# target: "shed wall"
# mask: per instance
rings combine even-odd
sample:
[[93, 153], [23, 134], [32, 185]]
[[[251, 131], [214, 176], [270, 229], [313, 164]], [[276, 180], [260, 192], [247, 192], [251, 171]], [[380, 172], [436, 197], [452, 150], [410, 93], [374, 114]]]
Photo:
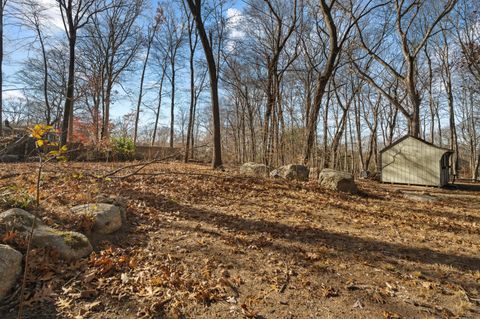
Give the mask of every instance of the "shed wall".
[[382, 153], [382, 181], [389, 183], [399, 183], [425, 185], [437, 186], [441, 186], [441, 179], [440, 161], [442, 156], [445, 152], [442, 150], [413, 138], [407, 138]]

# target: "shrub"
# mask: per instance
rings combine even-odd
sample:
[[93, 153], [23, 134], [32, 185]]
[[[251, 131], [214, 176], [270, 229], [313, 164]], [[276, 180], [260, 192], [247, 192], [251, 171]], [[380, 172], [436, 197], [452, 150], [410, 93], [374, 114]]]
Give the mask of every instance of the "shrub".
[[135, 146], [133, 140], [125, 137], [121, 137], [117, 138], [112, 138], [111, 142], [113, 154], [114, 158], [118, 160], [126, 160], [133, 159], [135, 152]]

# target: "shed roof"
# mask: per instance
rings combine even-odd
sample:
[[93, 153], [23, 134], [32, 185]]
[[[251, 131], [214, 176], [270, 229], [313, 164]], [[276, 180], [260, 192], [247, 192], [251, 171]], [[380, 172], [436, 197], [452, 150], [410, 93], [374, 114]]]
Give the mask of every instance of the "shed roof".
[[404, 136], [398, 139], [388, 146], [379, 151], [382, 153], [395, 146], [396, 145], [409, 138], [412, 138], [417, 140], [429, 146], [437, 149], [442, 150], [446, 153], [454, 153], [454, 151], [450, 149], [440, 147], [424, 140], [420, 138], [415, 137], [407, 134], [407, 135]]

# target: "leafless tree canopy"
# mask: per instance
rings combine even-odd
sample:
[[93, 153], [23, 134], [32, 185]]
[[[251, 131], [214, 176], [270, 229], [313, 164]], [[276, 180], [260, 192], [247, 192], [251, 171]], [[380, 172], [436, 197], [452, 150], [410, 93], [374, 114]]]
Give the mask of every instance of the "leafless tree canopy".
[[[454, 150], [452, 174], [478, 180], [480, 161], [480, 25], [480, 5], [477, 1], [459, 0], [420, 1], [406, 0], [250, 0], [235, 4], [226, 0], [188, 0], [164, 1], [157, 4], [142, 0], [57, 0], [57, 8], [53, 11], [35, 0], [5, 1], [1, 3], [0, 37], [4, 29], [3, 20], [12, 22], [7, 28], [20, 28], [26, 36], [14, 45], [29, 47], [29, 55], [9, 78], [15, 80], [16, 97], [0, 98], [1, 117], [19, 126], [40, 122], [56, 125], [62, 132], [62, 142], [75, 141], [100, 145], [119, 135], [133, 139], [136, 144], [160, 145], [183, 148], [185, 160], [211, 160], [216, 168], [225, 162], [236, 163], [253, 161], [275, 166], [287, 163], [304, 163], [311, 166], [336, 168], [364, 175], [379, 171], [379, 151], [399, 137], [408, 134]], [[54, 27], [49, 24], [53, 14], [61, 23]], [[0, 45], [0, 63], [4, 54]]]

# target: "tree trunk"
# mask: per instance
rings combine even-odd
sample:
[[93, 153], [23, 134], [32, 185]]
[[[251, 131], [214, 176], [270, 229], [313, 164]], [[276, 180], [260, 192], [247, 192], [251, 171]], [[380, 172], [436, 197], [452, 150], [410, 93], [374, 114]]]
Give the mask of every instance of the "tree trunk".
[[67, 139], [69, 143], [73, 142], [74, 130], [73, 132], [74, 124], [74, 113], [73, 106], [70, 110], [69, 122], [68, 131], [68, 137]]
[[256, 142], [254, 113], [252, 105], [250, 103], [248, 88], [248, 86], [245, 86], [245, 102], [247, 109], [248, 120], [248, 124], [250, 139], [250, 157], [249, 157], [254, 163], [256, 160]]
[[337, 151], [338, 153], [338, 147], [340, 146], [340, 142], [346, 127], [346, 123], [348, 111], [348, 109], [343, 111], [345, 112], [342, 115], [339, 125], [339, 127], [333, 139], [331, 149], [330, 151], [331, 155], [331, 167], [335, 169], [336, 167], [336, 163], [338, 156]]
[[190, 146], [191, 141], [193, 133], [193, 125], [194, 107], [196, 94], [195, 89], [195, 77], [194, 58], [195, 50], [197, 42], [197, 37], [193, 43], [192, 40], [192, 30], [189, 26], [188, 32], [189, 30], [189, 37], [190, 55], [189, 59], [190, 77], [190, 99], [189, 118], [188, 122], [186, 144], [184, 158], [184, 162], [187, 163], [189, 158]]
[[70, 26], [69, 43], [69, 60], [68, 75], [66, 97], [64, 110], [64, 114], [62, 126], [60, 145], [66, 145], [68, 136], [70, 117], [73, 111], [74, 97], [75, 63], [75, 56], [76, 34], [76, 29]]
[[307, 136], [304, 150], [303, 159], [304, 164], [307, 164], [310, 158], [312, 150], [315, 140], [318, 116], [325, 90], [328, 83], [334, 71], [337, 58], [340, 52], [340, 48], [338, 42], [337, 28], [332, 17], [332, 9], [333, 3], [329, 6], [324, 0], [320, 0], [320, 5], [321, 11], [326, 24], [329, 37], [329, 44], [327, 62], [326, 60], [324, 70], [318, 75], [315, 94], [311, 114], [307, 114]]
[[196, 138], [195, 134], [195, 130], [196, 108], [197, 100], [195, 97], [195, 102], [193, 106], [193, 113], [192, 122], [192, 126], [191, 133], [192, 131], [191, 138], [190, 157], [192, 159], [194, 159], [195, 142]]
[[266, 92], [267, 96], [267, 102], [265, 111], [263, 131], [263, 145], [264, 149], [263, 160], [264, 164], [269, 165], [271, 160], [270, 158], [272, 145], [270, 145], [269, 138], [271, 135], [269, 131], [273, 129], [270, 126], [271, 118], [275, 103], [275, 96], [273, 93], [273, 72], [274, 74], [272, 62], [268, 57], [267, 62], [268, 67], [267, 84], [267, 88]]
[[362, 169], [361, 176], [367, 170], [366, 167], [363, 152], [362, 142], [361, 121], [359, 106], [357, 102], [356, 103], [357, 99], [355, 99], [354, 102], [355, 127], [357, 132], [356, 136], [357, 148]]
[[312, 106], [312, 112], [308, 115], [307, 122], [307, 135], [306, 142], [304, 150], [303, 159], [303, 163], [307, 165], [311, 156], [312, 148], [315, 138], [315, 131], [316, 133], [318, 115], [320, 110], [322, 99], [325, 92], [326, 87], [331, 74], [331, 71], [328, 75], [319, 75], [318, 82], [316, 92], [314, 98], [314, 102]]
[[163, 84], [165, 76], [165, 63], [162, 70], [162, 74], [159, 87], [158, 100], [158, 104], [157, 109], [155, 122], [151, 145], [154, 146], [156, 138], [158, 125], [159, 121], [161, 106], [162, 98]]
[[110, 126], [109, 128], [110, 120], [110, 112], [111, 94], [113, 87], [113, 82], [111, 76], [112, 75], [108, 75], [109, 78], [108, 78], [105, 91], [104, 100], [104, 112], [102, 130], [101, 134], [102, 140], [104, 140], [108, 141], [110, 136]]
[[174, 140], [174, 118], [175, 98], [175, 62], [173, 59], [171, 62], [171, 69], [172, 73], [171, 80], [171, 111], [170, 118], [171, 116], [170, 123], [170, 139], [169, 144], [170, 148], [173, 148]]
[[1, 1], [0, 6], [0, 136], [3, 136], [3, 25], [4, 11], [7, 0], [0, 0]]
[[427, 61], [429, 73], [428, 82], [428, 86], [429, 104], [431, 121], [430, 126], [430, 140], [433, 145], [435, 142], [435, 114], [433, 94], [433, 75], [432, 62], [430, 57], [428, 53], [427, 47], [425, 47], [425, 54]]
[[212, 165], [214, 169], [222, 166], [221, 149], [220, 120], [219, 102], [218, 93], [218, 82], [216, 65], [211, 45], [205, 30], [201, 15], [201, 0], [191, 0], [187, 0], [188, 5], [194, 17], [199, 35], [205, 54], [209, 71], [211, 91], [213, 126], [213, 140], [214, 144]]
[[134, 145], [136, 145], [138, 133], [139, 116], [140, 114], [141, 106], [143, 95], [143, 88], [145, 75], [149, 57], [150, 53], [151, 45], [153, 41], [154, 30], [150, 31], [152, 32], [148, 41], [146, 54], [142, 70], [140, 82], [139, 95], [137, 103], [136, 114], [134, 128], [134, 135], [133, 142], [134, 140]]
[[409, 133], [411, 136], [419, 138], [420, 136], [420, 106], [421, 102], [420, 97], [417, 91], [415, 79], [416, 73], [415, 62], [415, 58], [410, 55], [405, 55], [408, 54], [404, 52], [407, 68], [407, 75], [405, 79], [404, 78], [405, 85], [410, 102], [412, 109], [410, 116], [407, 119], [409, 123]]
[[459, 166], [459, 153], [458, 155], [459, 150], [457, 134], [455, 121], [454, 104], [454, 100], [452, 91], [452, 87], [450, 79], [447, 79], [447, 96], [449, 112], [450, 139], [450, 148], [454, 150], [454, 153], [452, 157], [452, 174], [457, 177]]
[[328, 148], [328, 118], [329, 110], [330, 94], [328, 94], [328, 97], [325, 106], [323, 117], [323, 161], [322, 168], [328, 168], [329, 163]]
[[412, 117], [408, 119], [409, 121], [409, 132], [411, 136], [416, 137], [420, 137], [420, 100], [413, 96], [412, 100], [412, 104], [417, 102], [417, 104], [413, 106], [413, 108]]
[[473, 174], [473, 180], [476, 181], [479, 179], [480, 169], [480, 153], [477, 158], [476, 164]]
[[50, 125], [52, 120], [51, 117], [51, 109], [48, 97], [48, 67], [46, 51], [43, 36], [41, 32], [39, 22], [36, 20], [35, 28], [40, 44], [41, 51], [43, 64], [44, 73], [43, 82], [43, 89], [44, 99], [46, 110], [46, 119], [47, 125]]

